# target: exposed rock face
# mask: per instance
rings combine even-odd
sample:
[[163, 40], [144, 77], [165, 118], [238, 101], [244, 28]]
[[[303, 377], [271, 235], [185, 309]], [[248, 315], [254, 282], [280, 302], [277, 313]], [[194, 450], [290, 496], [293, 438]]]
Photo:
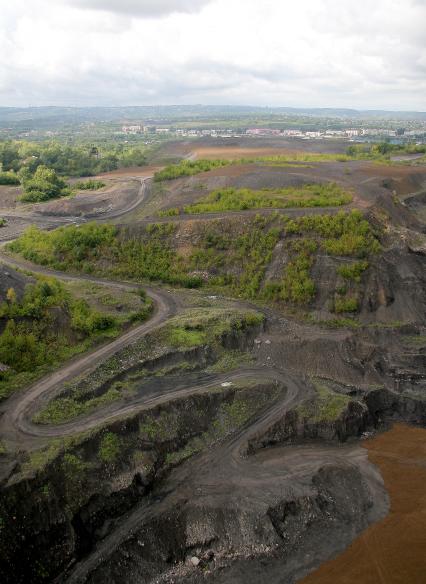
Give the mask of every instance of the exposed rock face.
[[[229, 582], [265, 582], [270, 578], [283, 578], [291, 584], [301, 573], [301, 566], [309, 553], [312, 562], [319, 556], [332, 553], [362, 529], [368, 519], [381, 516], [387, 509], [386, 496], [378, 506], [373, 482], [366, 481], [358, 469], [336, 465], [327, 465], [319, 469], [304, 488], [297, 484], [284, 495], [278, 496], [274, 503], [268, 505], [263, 498], [249, 496], [238, 503], [234, 500], [231, 507], [201, 498], [185, 501], [147, 524], [119, 547], [110, 558], [92, 571], [87, 580], [92, 584], [99, 584], [107, 579], [114, 584], [162, 582], [166, 583]], [[183, 559], [194, 552], [200, 561], [196, 568]], [[327, 533], [326, 545], [323, 534]]]
[[[263, 399], [259, 401], [257, 387], [250, 388], [240, 394], [235, 386], [172, 401], [110, 425], [93, 433], [65, 454], [60, 448], [57, 457], [40, 471], [27, 471], [23, 478], [16, 475], [1, 485], [0, 515], [8, 527], [7, 538], [4, 530], [0, 535], [0, 561], [2, 581], [8, 583], [45, 582], [60, 573], [70, 562], [83, 556], [92, 549], [93, 545], [114, 529], [114, 521], [132, 508], [147, 495], [161, 478], [163, 471], [171, 466], [170, 456], [183, 450], [190, 441], [207, 433], [214, 422], [220, 426], [224, 416], [232, 407], [235, 399], [253, 412], [277, 398], [277, 385], [266, 382], [262, 386]], [[119, 437], [120, 456], [102, 461], [99, 454], [103, 438], [110, 432]], [[235, 429], [240, 422], [238, 418], [224, 419], [223, 436]]]
[[262, 435], [250, 439], [248, 443], [248, 453], [252, 453], [259, 449], [278, 444], [303, 442], [316, 440], [329, 441], [337, 440], [343, 442], [352, 437], [360, 436], [368, 426], [369, 418], [367, 406], [359, 401], [350, 401], [345, 409], [338, 418], [329, 420], [313, 421], [305, 419], [296, 409], [286, 412], [281, 420], [277, 422]]

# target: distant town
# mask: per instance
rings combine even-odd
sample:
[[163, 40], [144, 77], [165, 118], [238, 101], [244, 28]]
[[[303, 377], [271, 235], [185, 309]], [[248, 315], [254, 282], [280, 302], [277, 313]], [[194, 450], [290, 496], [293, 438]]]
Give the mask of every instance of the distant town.
[[387, 139], [418, 141], [423, 144], [426, 139], [426, 125], [423, 124], [417, 128], [412, 129], [400, 128], [395, 129], [383, 128], [354, 128], [337, 130], [333, 129], [317, 130], [313, 131], [296, 129], [284, 129], [260, 128], [256, 127], [236, 130], [223, 128], [207, 129], [182, 129], [170, 127], [158, 127], [151, 125], [123, 125], [119, 133], [127, 135], [135, 135], [139, 134], [183, 137], [188, 138], [210, 137], [217, 138], [235, 138], [245, 136], [259, 137], [263, 136], [306, 139], [306, 140], [319, 139], [345, 138], [350, 140]]

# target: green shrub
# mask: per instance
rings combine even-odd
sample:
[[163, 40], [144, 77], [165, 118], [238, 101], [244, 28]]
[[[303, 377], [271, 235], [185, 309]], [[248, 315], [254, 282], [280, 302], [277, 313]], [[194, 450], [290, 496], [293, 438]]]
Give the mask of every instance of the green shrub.
[[32, 178], [24, 181], [24, 193], [19, 199], [25, 202], [40, 202], [70, 194], [70, 190], [66, 183], [61, 179], [59, 178], [54, 170], [42, 165], [37, 168]]
[[41, 341], [36, 332], [32, 332], [30, 325], [18, 324], [13, 320], [9, 320], [5, 329], [0, 336], [0, 362], [10, 367], [16, 372], [29, 371], [44, 364], [48, 357], [47, 353], [48, 349], [47, 344]]
[[16, 173], [12, 172], [8, 171], [10, 172], [0, 172], [0, 185], [7, 185], [16, 186], [20, 185], [20, 180]]
[[110, 329], [117, 325], [116, 320], [110, 315], [106, 315], [92, 310], [86, 302], [80, 299], [81, 300], [74, 300], [71, 304], [71, 325], [73, 329], [83, 332], [87, 334], [91, 334]]
[[108, 432], [102, 439], [99, 448], [99, 457], [103, 462], [108, 464], [116, 462], [120, 454], [122, 445], [119, 437], [115, 434]]
[[176, 207], [177, 208], [171, 208], [159, 211], [158, 214], [159, 217], [178, 216], [180, 213], [180, 209]]
[[296, 411], [302, 418], [312, 423], [318, 423], [335, 420], [339, 418], [347, 407], [350, 401], [348, 396], [336, 393], [324, 385], [315, 382], [316, 390], [316, 394], [314, 398], [307, 400], [297, 407]]
[[357, 298], [353, 297], [337, 297], [334, 301], [334, 310], [337, 314], [344, 313], [350, 313], [357, 312], [359, 308], [359, 303]]
[[106, 186], [106, 184], [99, 180], [90, 179], [92, 180], [82, 181], [77, 182], [73, 185], [73, 189], [78, 190], [98, 190]]
[[340, 211], [335, 215], [325, 215], [305, 216], [292, 220], [285, 220], [286, 233], [290, 235], [302, 235], [306, 233], [310, 233], [326, 239], [321, 244], [324, 250], [332, 255], [336, 255], [362, 257], [366, 257], [370, 254], [379, 252], [381, 248], [371, 226], [367, 220], [363, 218], [362, 213], [356, 209], [348, 213]]
[[72, 397], [61, 397], [54, 399], [48, 403], [46, 407], [41, 410], [33, 419], [34, 422], [40, 424], [60, 424], [71, 420], [77, 417], [88, 413], [119, 399], [121, 396], [121, 392], [114, 388], [110, 388], [107, 392], [100, 396], [83, 401]]
[[350, 264], [346, 264], [341, 266], [337, 269], [338, 274], [344, 278], [344, 279], [354, 281], [360, 283], [363, 272], [368, 269], [369, 265], [367, 261], [359, 261]]

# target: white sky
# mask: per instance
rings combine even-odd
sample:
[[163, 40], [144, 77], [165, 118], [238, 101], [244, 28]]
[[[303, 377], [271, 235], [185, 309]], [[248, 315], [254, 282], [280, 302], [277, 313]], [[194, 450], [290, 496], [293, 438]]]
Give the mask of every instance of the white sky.
[[0, 105], [18, 106], [45, 105], [233, 104], [308, 107], [350, 107], [370, 109], [426, 110], [426, 0], [31, 0], [0, 0]]

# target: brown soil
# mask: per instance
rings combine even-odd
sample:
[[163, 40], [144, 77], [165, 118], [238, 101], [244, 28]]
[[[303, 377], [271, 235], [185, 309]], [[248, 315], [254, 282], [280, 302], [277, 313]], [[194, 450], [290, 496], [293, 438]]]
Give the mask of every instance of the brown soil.
[[18, 186], [0, 186], [0, 209], [12, 209], [16, 208], [17, 204], [18, 197], [22, 194], [22, 189]]
[[230, 147], [195, 147], [192, 152], [197, 158], [204, 159], [212, 159], [219, 158], [228, 159], [251, 158], [256, 157], [275, 156], [300, 154], [301, 152], [295, 149], [290, 149], [285, 147], [279, 148], [270, 148]]
[[397, 423], [390, 431], [365, 442], [370, 460], [379, 467], [391, 500], [390, 514], [383, 520], [367, 529], [346, 551], [335, 559], [324, 564], [316, 571], [299, 583], [304, 584], [424, 584], [426, 575], [426, 430]]
[[121, 168], [110, 172], [102, 173], [97, 176], [100, 178], [106, 178], [129, 177], [127, 178], [137, 177], [144, 178], [152, 176], [155, 173], [162, 168], [159, 166], [144, 166], [140, 167], [133, 167]]

